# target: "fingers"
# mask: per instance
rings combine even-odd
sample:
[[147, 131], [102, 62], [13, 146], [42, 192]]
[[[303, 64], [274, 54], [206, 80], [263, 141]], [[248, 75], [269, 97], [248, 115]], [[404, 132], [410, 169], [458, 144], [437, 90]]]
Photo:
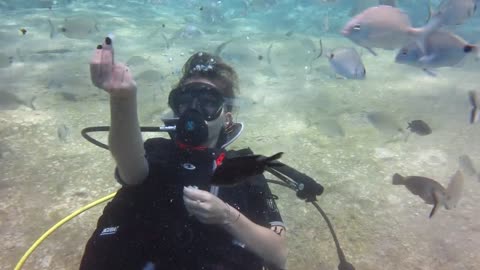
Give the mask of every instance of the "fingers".
[[101, 76], [106, 82], [110, 76], [111, 75], [114, 63], [113, 47], [111, 39], [108, 37], [103, 41], [100, 57], [100, 70]]
[[94, 85], [97, 87], [101, 88], [102, 81], [100, 77], [101, 77], [100, 68], [102, 49], [101, 45], [100, 44], [94, 51], [93, 55], [90, 62], [90, 69], [91, 79]]
[[[129, 69], [125, 64], [121, 63], [118, 63], [113, 66], [112, 81], [117, 82], [120, 86], [124, 86], [120, 88], [131, 87], [130, 84], [132, 84], [136, 88], [136, 84]], [[124, 85], [127, 84], [129, 85]]]
[[201, 203], [200, 201], [192, 200], [184, 196], [184, 198], [183, 196], [185, 206], [189, 213], [192, 214], [195, 212], [197, 212], [201, 209], [202, 209]]
[[206, 191], [189, 187], [184, 187], [184, 198], [185, 196], [188, 198], [195, 201], [202, 201], [202, 202], [211, 200], [211, 196], [213, 196], [211, 193]]
[[98, 45], [93, 54], [92, 58], [90, 62], [90, 67], [91, 79], [94, 85], [100, 88], [105, 89], [105, 84], [109, 82], [112, 76], [114, 61], [113, 56], [114, 58], [113, 51], [112, 41], [108, 36], [104, 41], [102, 45]]

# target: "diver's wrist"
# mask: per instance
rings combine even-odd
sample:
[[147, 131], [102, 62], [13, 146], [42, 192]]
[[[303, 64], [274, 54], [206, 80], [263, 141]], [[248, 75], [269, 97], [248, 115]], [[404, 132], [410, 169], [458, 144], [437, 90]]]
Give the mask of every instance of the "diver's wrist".
[[240, 217], [241, 213], [238, 210], [231, 206], [227, 203], [225, 203], [226, 207], [226, 213], [225, 218], [223, 224], [226, 225], [231, 225], [237, 222]]
[[135, 97], [137, 92], [137, 88], [136, 86], [132, 86], [127, 89], [118, 90], [109, 92], [111, 100], [112, 99], [123, 99]]

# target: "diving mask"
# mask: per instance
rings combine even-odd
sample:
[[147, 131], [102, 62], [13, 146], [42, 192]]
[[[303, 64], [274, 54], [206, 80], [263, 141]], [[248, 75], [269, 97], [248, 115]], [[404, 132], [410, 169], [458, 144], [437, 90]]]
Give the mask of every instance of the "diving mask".
[[217, 119], [221, 114], [224, 103], [224, 99], [220, 91], [212, 85], [201, 82], [194, 82], [179, 87], [171, 91], [169, 98], [169, 105], [175, 114], [175, 115], [180, 116], [190, 109], [193, 109], [198, 111], [206, 121], [211, 121]]

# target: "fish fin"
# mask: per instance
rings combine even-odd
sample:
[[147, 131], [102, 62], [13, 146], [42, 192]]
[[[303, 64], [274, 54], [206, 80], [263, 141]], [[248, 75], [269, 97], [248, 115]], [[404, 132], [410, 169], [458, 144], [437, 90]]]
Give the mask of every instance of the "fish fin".
[[323, 55], [323, 44], [321, 38], [319, 41], [319, 45], [320, 51], [318, 55], [314, 60], [318, 59], [319, 58]]
[[470, 116], [470, 124], [472, 124], [476, 123], [479, 119], [480, 113], [478, 107], [476, 96], [476, 92], [474, 91], [469, 91], [469, 98], [472, 108]]
[[428, 75], [433, 77], [437, 77], [437, 74], [433, 71], [427, 68], [422, 68], [423, 71]]
[[428, 54], [423, 56], [418, 59], [418, 62], [425, 66], [430, 64], [431, 63], [435, 60], [436, 56], [435, 54]]
[[439, 198], [438, 193], [435, 191], [433, 191], [434, 205], [434, 206], [431, 211], [429, 217], [430, 218], [432, 218], [434, 214], [435, 214], [438, 209], [439, 201], [440, 201]]
[[395, 185], [403, 185], [405, 180], [405, 179], [406, 178], [401, 175], [397, 173], [395, 173], [392, 178], [392, 184]]
[[377, 53], [374, 51], [372, 51], [374, 50], [368, 47], [363, 47], [366, 49], [372, 54], [375, 56], [377, 56]]

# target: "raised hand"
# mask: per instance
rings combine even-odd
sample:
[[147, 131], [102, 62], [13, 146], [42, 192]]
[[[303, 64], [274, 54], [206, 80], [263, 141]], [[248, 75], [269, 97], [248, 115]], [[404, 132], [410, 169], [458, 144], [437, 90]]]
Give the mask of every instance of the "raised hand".
[[115, 63], [114, 58], [114, 52], [111, 38], [106, 37], [102, 45], [98, 45], [94, 52], [93, 56], [90, 62], [90, 67], [91, 79], [94, 85], [102, 89], [115, 96], [126, 96], [130, 95], [136, 91], [136, 84], [132, 76], [128, 67], [122, 63]]

